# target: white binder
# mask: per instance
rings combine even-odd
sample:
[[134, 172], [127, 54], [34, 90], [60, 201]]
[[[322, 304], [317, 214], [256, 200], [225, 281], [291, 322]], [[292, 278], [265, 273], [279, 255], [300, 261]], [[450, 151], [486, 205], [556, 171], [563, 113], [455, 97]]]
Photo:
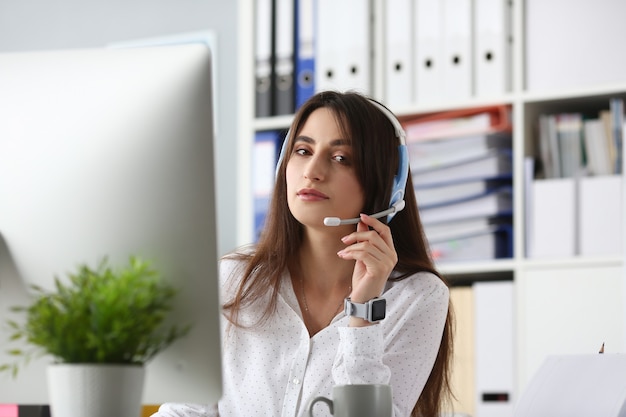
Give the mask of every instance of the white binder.
[[579, 212], [580, 255], [585, 256], [603, 255], [618, 256], [622, 254], [623, 243], [622, 234], [623, 213], [622, 204], [622, 197], [623, 181], [621, 175], [609, 175], [605, 176], [580, 177], [580, 197], [578, 202]]
[[351, 90], [370, 95], [371, 91], [371, 30], [370, 7], [369, 1], [359, 0], [317, 0], [316, 39], [316, 63], [315, 68], [316, 90], [338, 90], [342, 91]]
[[514, 285], [512, 281], [498, 281], [490, 282], [474, 282], [473, 287], [475, 307], [475, 347], [476, 415], [482, 417], [511, 417], [513, 413], [514, 365], [515, 361], [513, 344], [514, 336]]
[[443, 94], [443, 64], [442, 9], [440, 0], [415, 0], [414, 6], [415, 38], [414, 46], [415, 50], [415, 90], [413, 95], [416, 103], [427, 105], [441, 101]]
[[576, 213], [577, 189], [575, 178], [538, 179], [532, 182], [530, 200], [532, 221], [530, 233], [529, 252], [529, 258], [544, 258], [571, 257], [576, 254], [578, 245]]
[[413, 101], [412, 95], [414, 90], [413, 51], [413, 0], [386, 0], [385, 5], [384, 29], [385, 41], [385, 67], [384, 71], [385, 81], [385, 103], [393, 108], [411, 105]]
[[317, 0], [315, 10], [316, 15], [315, 24], [315, 37], [316, 41], [315, 46], [315, 91], [334, 90], [339, 89], [340, 84], [338, 63], [340, 54], [338, 46], [335, 41], [336, 36], [335, 27], [339, 22], [333, 8], [334, 1], [330, 0]]
[[511, 90], [511, 54], [512, 50], [511, 39], [511, 11], [510, 0], [474, 0], [474, 70], [475, 96], [484, 97], [501, 95]]
[[471, 99], [472, 93], [472, 0], [443, 0], [443, 49], [444, 53], [443, 60], [443, 97], [449, 101]]

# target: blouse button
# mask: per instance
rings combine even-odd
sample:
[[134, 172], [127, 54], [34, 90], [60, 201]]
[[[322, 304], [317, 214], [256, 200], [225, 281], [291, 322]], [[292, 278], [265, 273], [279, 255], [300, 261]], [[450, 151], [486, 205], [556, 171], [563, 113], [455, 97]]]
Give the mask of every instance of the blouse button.
[[296, 385], [300, 384], [300, 380], [296, 377], [294, 378], [293, 378], [292, 382], [295, 386]]

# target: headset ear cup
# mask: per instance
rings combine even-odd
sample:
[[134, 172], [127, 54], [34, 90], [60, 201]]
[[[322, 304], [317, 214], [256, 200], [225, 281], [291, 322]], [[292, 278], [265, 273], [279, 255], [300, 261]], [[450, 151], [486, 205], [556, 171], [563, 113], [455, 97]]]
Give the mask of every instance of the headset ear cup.
[[[404, 199], [409, 168], [408, 151], [405, 144], [398, 145], [399, 159], [397, 174], [394, 177], [394, 181], [389, 206], [392, 207]], [[388, 215], [387, 220], [388, 224], [394, 216], [399, 210]]]
[[[402, 199], [404, 196], [407, 180], [409, 167], [408, 152], [406, 145], [398, 145], [399, 158], [398, 169], [396, 174], [394, 178], [394, 188], [392, 192], [392, 199], [395, 194], [399, 194], [401, 196], [397, 199]], [[391, 204], [395, 203], [398, 200], [391, 202]]]

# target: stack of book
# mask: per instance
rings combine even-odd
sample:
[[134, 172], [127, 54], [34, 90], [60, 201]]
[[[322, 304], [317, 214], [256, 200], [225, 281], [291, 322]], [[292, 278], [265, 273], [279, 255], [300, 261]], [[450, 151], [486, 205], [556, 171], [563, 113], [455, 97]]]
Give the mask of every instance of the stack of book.
[[512, 175], [513, 169], [510, 106], [492, 106], [487, 107], [445, 112], [400, 119], [406, 131], [413, 185], [426, 234], [433, 258], [437, 261], [482, 260], [512, 257], [512, 226], [513, 204]]
[[542, 114], [539, 118], [539, 159], [541, 175], [545, 178], [568, 178], [580, 176], [621, 174], [622, 168], [622, 141], [624, 118], [624, 106], [622, 98], [611, 98], [608, 103], [610, 109], [603, 109], [594, 114], [585, 114], [581, 112], [567, 112], [552, 114]]

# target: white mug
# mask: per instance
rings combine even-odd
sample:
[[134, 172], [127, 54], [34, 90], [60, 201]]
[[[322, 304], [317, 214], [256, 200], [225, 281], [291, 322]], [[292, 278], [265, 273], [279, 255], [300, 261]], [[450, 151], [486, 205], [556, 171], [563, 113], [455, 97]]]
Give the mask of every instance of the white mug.
[[352, 385], [340, 385], [333, 387], [332, 399], [322, 396], [314, 397], [307, 405], [308, 417], [314, 417], [314, 407], [316, 403], [321, 402], [325, 403], [334, 417], [391, 417], [392, 413], [392, 395], [390, 386], [383, 384], [354, 384]]

